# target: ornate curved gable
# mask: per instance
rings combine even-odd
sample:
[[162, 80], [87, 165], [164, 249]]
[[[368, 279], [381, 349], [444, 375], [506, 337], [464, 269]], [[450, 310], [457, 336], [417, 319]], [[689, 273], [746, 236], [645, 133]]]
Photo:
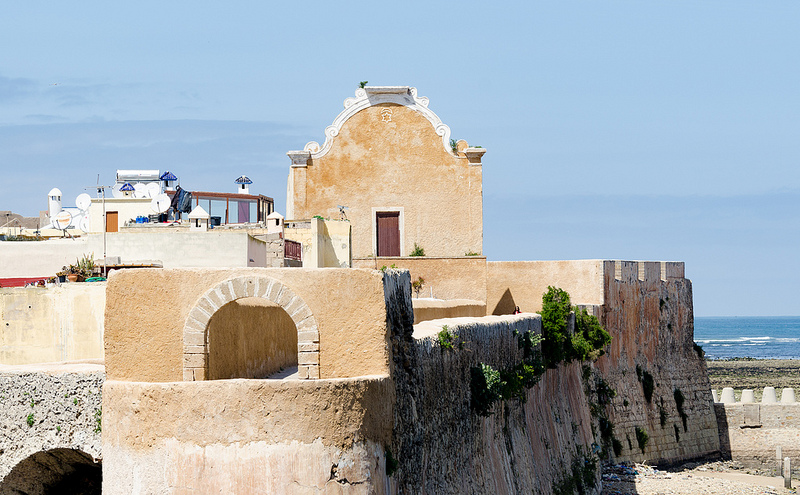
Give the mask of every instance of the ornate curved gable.
[[401, 105], [422, 115], [432, 124], [437, 135], [441, 136], [443, 147], [449, 153], [453, 154], [449, 143], [451, 132], [450, 128], [433, 112], [428, 107], [429, 101], [428, 97], [417, 97], [417, 88], [405, 86], [366, 86], [368, 87], [356, 89], [355, 96], [344, 100], [344, 109], [325, 130], [325, 141], [321, 147], [317, 142], [313, 141], [306, 144], [303, 151], [309, 153], [311, 158], [319, 158], [324, 156], [331, 148], [334, 139], [339, 133], [345, 122], [360, 111], [379, 104], [390, 103]]

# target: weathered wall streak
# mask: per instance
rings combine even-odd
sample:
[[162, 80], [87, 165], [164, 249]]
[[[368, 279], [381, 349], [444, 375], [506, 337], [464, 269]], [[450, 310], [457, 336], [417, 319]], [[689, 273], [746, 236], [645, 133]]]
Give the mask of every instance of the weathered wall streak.
[[[713, 453], [719, 451], [719, 441], [709, 382], [704, 360], [693, 349], [693, 310], [691, 282], [683, 277], [683, 263], [604, 261], [605, 305], [592, 308], [614, 338], [606, 354], [595, 363], [605, 379], [618, 392], [609, 409], [609, 418], [615, 426], [615, 435], [624, 447], [618, 460], [662, 462], [676, 462]], [[646, 402], [641, 374], [649, 373], [653, 377], [654, 389], [651, 402]], [[675, 397], [677, 389], [685, 398], [686, 429], [678, 411]], [[649, 440], [643, 452], [637, 444], [635, 430], [638, 426], [649, 434]], [[662, 410], [665, 417], [664, 425], [661, 424]]]

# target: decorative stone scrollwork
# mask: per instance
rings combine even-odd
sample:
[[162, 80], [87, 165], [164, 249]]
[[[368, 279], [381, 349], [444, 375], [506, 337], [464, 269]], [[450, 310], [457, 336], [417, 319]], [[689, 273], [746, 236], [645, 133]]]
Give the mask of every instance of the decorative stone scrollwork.
[[439, 117], [428, 108], [430, 98], [417, 96], [417, 89], [413, 87], [401, 86], [368, 86], [356, 90], [355, 95], [344, 100], [344, 109], [325, 130], [325, 140], [322, 146], [313, 140], [305, 145], [304, 151], [310, 152], [312, 158], [319, 158], [323, 156], [330, 150], [333, 140], [339, 133], [344, 123], [351, 117], [363, 109], [383, 103], [392, 103], [404, 106], [423, 115], [433, 126], [437, 135], [442, 137], [443, 148], [449, 153], [453, 154], [449, 143], [451, 132], [450, 127], [443, 123]]

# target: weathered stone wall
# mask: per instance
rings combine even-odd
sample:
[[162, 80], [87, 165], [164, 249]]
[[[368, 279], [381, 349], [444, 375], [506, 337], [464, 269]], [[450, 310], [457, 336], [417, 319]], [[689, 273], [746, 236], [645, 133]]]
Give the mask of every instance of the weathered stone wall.
[[36, 242], [0, 242], [0, 278], [29, 277], [48, 277], [53, 276], [65, 265], [73, 264], [85, 254], [90, 254], [91, 250], [87, 236], [78, 238], [56, 239]]
[[[719, 451], [719, 441], [709, 382], [704, 360], [695, 350], [693, 344], [693, 307], [691, 282], [683, 277], [683, 263], [604, 261], [604, 306], [590, 307], [614, 338], [607, 351], [595, 364], [604, 378], [617, 393], [609, 409], [609, 418], [615, 427], [614, 434], [624, 448], [616, 460], [642, 461], [673, 463]], [[649, 439], [643, 452], [637, 441], [637, 428], [647, 433]], [[652, 397], [647, 401], [644, 393], [649, 377], [653, 378]], [[678, 407], [676, 397], [679, 393], [684, 398], [683, 409], [685, 424]]]
[[[96, 458], [101, 458], [101, 390], [104, 379], [103, 365], [99, 364], [54, 364], [44, 365], [0, 366], [0, 481], [7, 477], [14, 467], [34, 454], [55, 449], [68, 449], [82, 452]], [[0, 484], [0, 492], [5, 493], [6, 485]], [[35, 473], [28, 472], [24, 477], [36, 477]]]
[[[393, 290], [389, 317], [392, 327], [394, 378], [396, 393], [393, 436], [391, 450], [399, 465], [391, 480], [392, 490], [397, 493], [552, 493], [554, 485], [570, 474], [573, 460], [582, 464], [582, 454], [590, 453], [592, 440], [590, 412], [581, 377], [581, 367], [577, 363], [547, 371], [539, 383], [529, 390], [525, 403], [513, 400], [495, 404], [493, 416], [484, 419], [473, 412], [470, 405], [470, 368], [481, 362], [500, 368], [520, 361], [522, 356], [514, 330], [540, 333], [540, 319], [534, 315], [449, 319], [424, 322], [413, 327], [409, 291]], [[434, 339], [443, 324], [465, 344], [456, 344], [453, 350], [443, 350]], [[398, 280], [389, 279], [387, 287]]]
[[777, 466], [776, 447], [781, 447], [782, 457], [790, 457], [793, 473], [800, 473], [800, 403], [783, 404], [779, 403], [714, 403], [718, 423], [720, 448], [723, 456], [740, 462], [748, 466], [773, 468]]
[[86, 359], [103, 358], [103, 325], [106, 283], [68, 283], [59, 287], [37, 288], [0, 288], [0, 364], [28, 364]]

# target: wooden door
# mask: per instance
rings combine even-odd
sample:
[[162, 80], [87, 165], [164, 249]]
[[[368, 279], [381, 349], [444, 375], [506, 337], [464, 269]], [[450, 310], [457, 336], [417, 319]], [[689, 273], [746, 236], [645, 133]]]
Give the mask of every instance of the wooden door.
[[118, 232], [118, 211], [110, 211], [106, 213], [106, 232]]
[[377, 256], [400, 256], [399, 212], [376, 212], [377, 248]]

